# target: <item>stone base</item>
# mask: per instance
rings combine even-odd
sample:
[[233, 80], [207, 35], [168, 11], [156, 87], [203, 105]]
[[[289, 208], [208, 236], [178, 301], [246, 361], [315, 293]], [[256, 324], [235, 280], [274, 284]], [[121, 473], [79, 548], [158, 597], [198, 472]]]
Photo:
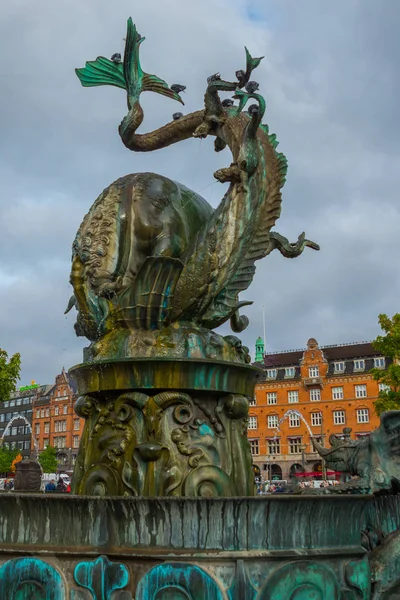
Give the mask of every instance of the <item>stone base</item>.
[[125, 359], [78, 366], [70, 370], [81, 395], [76, 402], [75, 411], [86, 420], [74, 472], [72, 492], [83, 495], [163, 497], [167, 496], [212, 497], [253, 496], [255, 492], [252, 458], [247, 437], [247, 423], [249, 400], [253, 395], [255, 382], [259, 376], [259, 370], [252, 367], [219, 361], [175, 361], [170, 359], [144, 360]]
[[368, 496], [321, 497], [276, 496], [264, 498], [194, 499], [99, 498], [58, 495], [22, 495], [0, 494], [0, 598], [46, 598], [50, 600], [282, 600], [294, 599], [345, 600], [366, 600], [371, 598], [370, 568], [366, 553], [360, 543], [368, 507], [374, 501]]

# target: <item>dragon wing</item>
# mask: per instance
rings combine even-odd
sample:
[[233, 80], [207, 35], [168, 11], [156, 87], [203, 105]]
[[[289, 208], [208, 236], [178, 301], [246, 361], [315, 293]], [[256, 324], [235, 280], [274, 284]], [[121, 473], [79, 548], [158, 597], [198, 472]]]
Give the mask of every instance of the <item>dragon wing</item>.
[[[256, 209], [249, 225], [253, 231], [244, 250], [243, 256], [236, 268], [231, 274], [224, 287], [215, 297], [203, 317], [201, 323], [207, 327], [214, 328], [220, 325], [233, 315], [243, 303], [239, 303], [238, 297], [240, 292], [248, 288], [252, 281], [255, 273], [255, 262], [270, 253], [273, 248], [270, 243], [270, 230], [280, 216], [281, 208], [281, 189], [284, 185], [287, 171], [287, 160], [284, 154], [275, 151], [278, 144], [275, 134], [269, 135], [268, 126], [262, 125], [258, 135], [261, 152], [259, 154], [260, 159], [259, 164], [260, 173], [267, 186], [261, 186], [259, 193], [258, 209]], [[237, 330], [241, 330], [240, 325]]]

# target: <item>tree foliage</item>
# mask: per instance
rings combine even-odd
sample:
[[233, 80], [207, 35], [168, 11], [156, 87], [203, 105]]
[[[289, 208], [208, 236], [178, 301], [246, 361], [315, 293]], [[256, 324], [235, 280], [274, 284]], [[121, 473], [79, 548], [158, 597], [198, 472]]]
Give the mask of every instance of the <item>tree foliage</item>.
[[16, 384], [19, 378], [21, 362], [21, 358], [19, 353], [14, 354], [9, 360], [8, 355], [6, 351], [0, 348], [0, 401], [6, 401], [10, 398], [10, 394], [15, 390]]
[[38, 460], [41, 466], [44, 473], [56, 473], [58, 464], [57, 459], [57, 453], [55, 448], [51, 446], [46, 446], [48, 447], [39, 454]]
[[375, 412], [379, 415], [384, 412], [390, 410], [400, 410], [400, 314], [398, 313], [391, 318], [384, 314], [379, 314], [379, 323], [385, 335], [379, 335], [373, 343], [373, 347], [384, 356], [390, 358], [391, 362], [385, 370], [375, 368], [371, 372], [375, 380], [386, 385], [388, 389], [380, 391], [377, 401], [374, 404]]
[[1, 445], [0, 448], [0, 473], [7, 473], [11, 471], [11, 467], [14, 460], [19, 453], [18, 449], [11, 450], [7, 446]]

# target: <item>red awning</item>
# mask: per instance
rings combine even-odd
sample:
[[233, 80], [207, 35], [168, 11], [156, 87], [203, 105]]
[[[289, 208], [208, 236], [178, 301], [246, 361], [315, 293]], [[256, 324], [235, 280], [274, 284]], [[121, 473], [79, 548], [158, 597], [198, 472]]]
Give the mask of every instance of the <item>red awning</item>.
[[[299, 472], [293, 474], [297, 477], [323, 476], [322, 475], [322, 471], [317, 471], [315, 472]], [[342, 475], [342, 472], [338, 472], [329, 470], [327, 470], [325, 475]]]

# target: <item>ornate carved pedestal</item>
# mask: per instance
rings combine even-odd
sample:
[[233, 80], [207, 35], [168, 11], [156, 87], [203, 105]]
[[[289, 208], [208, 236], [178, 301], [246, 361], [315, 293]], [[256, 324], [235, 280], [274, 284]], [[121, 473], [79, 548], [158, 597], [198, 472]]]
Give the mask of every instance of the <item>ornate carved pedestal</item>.
[[80, 396], [74, 408], [86, 421], [73, 478], [73, 492], [83, 495], [120, 496], [164, 496], [211, 497], [250, 496], [255, 494], [251, 455], [247, 435], [247, 421], [249, 398], [253, 396], [254, 385], [261, 372], [253, 367], [219, 361], [158, 359], [128, 359], [76, 366], [69, 372], [77, 384]]

